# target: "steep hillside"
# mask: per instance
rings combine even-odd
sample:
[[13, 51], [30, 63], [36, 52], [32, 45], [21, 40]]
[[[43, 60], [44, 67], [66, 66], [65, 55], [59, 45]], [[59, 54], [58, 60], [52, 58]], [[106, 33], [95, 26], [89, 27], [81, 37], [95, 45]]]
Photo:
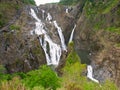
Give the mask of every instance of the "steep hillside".
[[[64, 76], [64, 71], [61, 70], [61, 68], [66, 67], [66, 63], [67, 63], [68, 58], [70, 56], [70, 60], [73, 60], [74, 63], [74, 58], [77, 59], [80, 57], [79, 62], [81, 60], [81, 63], [88, 64], [90, 64], [93, 67], [93, 77], [101, 82], [100, 83], [102, 83], [108, 79], [115, 82], [120, 87], [120, 1], [119, 0], [102, 0], [101, 2], [100, 0], [61, 0], [61, 2], [59, 4], [46, 4], [46, 5], [41, 5], [38, 7], [36, 6], [28, 5], [31, 4], [34, 4], [31, 0], [26, 1], [26, 0], [20, 1], [19, 0], [0, 0], [0, 64], [4, 67], [6, 68], [6, 71], [7, 73], [15, 73], [15, 72], [27, 72], [34, 69], [37, 69], [40, 66], [44, 64], [49, 64], [50, 66], [54, 66], [53, 68], [55, 68], [56, 67], [56, 65], [53, 65], [53, 63], [58, 64], [59, 63], [59, 66], [55, 69], [61, 77], [63, 75], [63, 77], [62, 77], [64, 79], [64, 77], [68, 79], [72, 82], [72, 86], [71, 83], [69, 83], [71, 87], [73, 86], [73, 89], [70, 90], [74, 90], [75, 88], [78, 88], [77, 86], [74, 88], [74, 85], [76, 85], [77, 81], [73, 82], [71, 80], [71, 76], [67, 77], [66, 74]], [[69, 44], [69, 39], [70, 39], [71, 33], [75, 26], [75, 31], [73, 36], [74, 49], [71, 48], [75, 53], [71, 53], [76, 56], [69, 55], [70, 51], [69, 49], [70, 47], [68, 45]], [[74, 65], [78, 65], [73, 63], [73, 68], [71, 64], [69, 68], [67, 67], [68, 71], [70, 71], [69, 69], [71, 67], [72, 70], [71, 73], [66, 70], [65, 73], [70, 73], [72, 75], [71, 73], [74, 73], [74, 67], [77, 67], [77, 66], [74, 66]], [[79, 78], [78, 71], [76, 71], [76, 76], [78, 75]], [[85, 72], [81, 73], [84, 74], [83, 76], [85, 76]], [[79, 90], [81, 88], [84, 90], [82, 87], [79, 87]], [[69, 89], [69, 85], [68, 86], [65, 86]], [[84, 66], [84, 70], [86, 68], [86, 66]], [[89, 84], [94, 86], [94, 84]], [[64, 87], [64, 83], [62, 83]], [[72, 63], [72, 61], [69, 62]], [[78, 78], [75, 78], [75, 80]]]
[[95, 0], [93, 1], [87, 1], [79, 18], [77, 22], [77, 27], [74, 39], [75, 43], [75, 47], [81, 58], [83, 57], [83, 62], [85, 63], [86, 58], [84, 58], [85, 57], [87, 57], [91, 62], [94, 68], [94, 73], [95, 77], [101, 81], [107, 78], [109, 78], [113, 79], [119, 86], [120, 82], [120, 75], [119, 71], [120, 57], [120, 45], [119, 47], [120, 41], [120, 19], [119, 15], [120, 7], [120, 2], [117, 0], [113, 0], [115, 1], [110, 0], [100, 1]]
[[[69, 10], [69, 14], [75, 18], [75, 21], [77, 25], [77, 28], [75, 29], [74, 38], [75, 48], [82, 61], [82, 63], [92, 64], [92, 65], [94, 69], [94, 77], [102, 82], [106, 79], [112, 79], [119, 87], [120, 81], [120, 73], [119, 69], [120, 59], [120, 12], [120, 1], [118, 0], [106, 0], [102, 1], [96, 0], [84, 0], [86, 1], [80, 0], [69, 0], [71, 1], [65, 0], [61, 0], [60, 4], [65, 5], [70, 5], [68, 6]], [[77, 3], [77, 4], [75, 7], [74, 5]]]
[[[39, 65], [46, 62], [45, 59], [44, 53], [39, 44], [39, 42], [36, 36], [31, 37], [30, 35], [30, 31], [28, 31], [35, 27], [31, 27], [34, 26], [34, 21], [32, 22], [32, 20], [30, 16], [28, 11], [27, 10], [29, 7], [31, 3], [32, 2], [28, 2], [33, 0], [30, 0], [26, 1], [10, 0], [2, 0], [0, 4], [1, 21], [0, 38], [0, 64], [2, 64], [6, 69], [8, 74], [9, 73], [18, 72], [22, 71], [25, 72], [39, 67]], [[31, 23], [29, 23], [30, 21]]]
[[12, 19], [13, 21], [17, 16], [18, 18], [18, 16], [20, 13], [20, 11], [24, 5], [32, 4], [36, 5], [35, 4], [34, 0], [0, 0], [0, 28], [2, 28], [2, 27], [11, 23], [12, 23]]

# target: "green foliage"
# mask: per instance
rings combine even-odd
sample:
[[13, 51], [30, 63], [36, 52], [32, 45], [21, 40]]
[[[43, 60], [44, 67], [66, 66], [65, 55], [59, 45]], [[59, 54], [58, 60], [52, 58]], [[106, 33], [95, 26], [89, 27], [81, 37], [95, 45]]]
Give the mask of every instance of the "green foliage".
[[104, 7], [106, 9], [103, 10], [103, 14], [107, 13], [118, 4], [119, 0], [109, 0], [108, 3], [106, 3]]
[[10, 30], [20, 30], [20, 26], [15, 25], [11, 25], [10, 28]]
[[7, 22], [8, 24], [8, 21], [12, 18], [15, 11], [19, 9], [20, 5], [15, 4], [17, 3], [12, 3], [8, 1], [4, 2], [0, 2], [0, 28], [3, 27]]
[[112, 26], [114, 27], [109, 27], [105, 29], [108, 31], [113, 32], [119, 34], [120, 34], [120, 27], [118, 27]]
[[0, 74], [4, 73], [5, 69], [6, 70], [4, 66], [2, 65], [0, 65]]
[[3, 65], [0, 65], [0, 83], [3, 81], [12, 79], [10, 78], [12, 77], [8, 74], [5, 74], [6, 69], [5, 68]]
[[0, 28], [4, 26], [6, 22], [5, 23], [4, 19], [0, 19]]
[[0, 74], [0, 84], [2, 81], [11, 80], [11, 75], [7, 74]]
[[35, 1], [33, 0], [22, 0], [22, 2], [26, 4], [30, 4], [35, 5]]
[[[9, 21], [10, 20], [12, 19], [13, 15], [15, 15], [17, 9], [18, 11], [23, 5], [21, 3], [17, 4], [16, 2], [17, 0], [16, 1], [12, 0], [12, 3], [11, 0], [6, 0], [8, 1], [4, 1], [2, 2], [1, 0], [0, 5], [0, 28], [6, 25]], [[30, 4], [35, 5], [35, 4], [34, 0], [21, 0], [23, 1], [19, 0], [18, 2], [23, 2], [25, 4]]]
[[45, 90], [45, 88], [41, 86], [37, 86], [39, 87], [35, 87], [31, 90]]
[[117, 43], [116, 46], [119, 47], [120, 47], [120, 43]]
[[[101, 84], [95, 83], [87, 79], [85, 75], [84, 77], [86, 70], [86, 65], [80, 63], [80, 59], [76, 52], [75, 51], [73, 47], [74, 47], [74, 45], [72, 41], [68, 46], [69, 49], [69, 53], [66, 59], [66, 61], [65, 65], [62, 69], [62, 73], [63, 73], [61, 77], [58, 77], [54, 71], [48, 66], [44, 65], [39, 68], [38, 70], [34, 70], [27, 73], [17, 73], [12, 75], [4, 74], [0, 74], [0, 90], [118, 90], [117, 86], [112, 82], [111, 81], [107, 81]], [[4, 70], [4, 68], [5, 67], [1, 66], [0, 71]], [[63, 86], [60, 88], [61, 84]]]
[[20, 77], [14, 77], [12, 80], [8, 81], [3, 81], [0, 85], [0, 90], [26, 90], [25, 86], [24, 86], [19, 78]]
[[60, 0], [60, 4], [67, 5], [74, 5], [81, 1], [82, 0]]
[[56, 88], [60, 86], [59, 79], [59, 78], [53, 70], [51, 70], [51, 68], [45, 65], [41, 67], [40, 68], [40, 69], [32, 71], [31, 70], [28, 74], [27, 72], [27, 76], [23, 81], [27, 87], [34, 88], [32, 87], [37, 87], [41, 86], [45, 88], [50, 88], [54, 90], [56, 90]]
[[85, 5], [84, 10], [85, 8], [86, 14], [87, 16], [91, 16], [94, 15], [95, 16], [97, 14], [105, 14], [109, 12], [111, 11], [109, 10], [111, 10], [118, 4], [119, 0], [112, 0], [100, 1], [102, 0], [96, 1], [92, 0], [88, 0]]

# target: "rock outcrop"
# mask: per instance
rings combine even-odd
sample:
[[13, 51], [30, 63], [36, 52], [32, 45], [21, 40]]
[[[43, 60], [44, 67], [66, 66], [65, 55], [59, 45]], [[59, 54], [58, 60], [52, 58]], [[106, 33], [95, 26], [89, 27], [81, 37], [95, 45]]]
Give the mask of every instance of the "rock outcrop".
[[8, 73], [19, 72], [24, 72], [37, 68], [42, 64], [45, 64], [46, 62], [43, 50], [41, 47], [37, 36], [33, 35], [31, 35], [30, 31], [35, 28], [35, 20], [33, 20], [30, 16], [28, 11], [29, 7], [26, 7], [22, 9], [19, 16], [14, 20], [14, 22], [9, 25], [10, 26], [4, 27], [6, 31], [2, 31], [0, 34], [0, 63], [4, 65], [7, 70]]

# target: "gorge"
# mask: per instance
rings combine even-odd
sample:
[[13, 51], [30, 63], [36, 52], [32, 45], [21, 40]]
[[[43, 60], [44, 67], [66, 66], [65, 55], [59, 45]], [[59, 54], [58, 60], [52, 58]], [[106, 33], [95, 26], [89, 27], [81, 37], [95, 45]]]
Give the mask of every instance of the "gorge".
[[[102, 1], [96, 0], [88, 0], [82, 1], [84, 0], [79, 0], [77, 4], [71, 5], [70, 6], [66, 5], [53, 3], [54, 4], [47, 4], [38, 6], [32, 5], [25, 5], [20, 1], [16, 2], [16, 0], [8, 1], [8, 3], [14, 3], [18, 5], [23, 8], [15, 9], [11, 9], [12, 14], [9, 15], [9, 9], [5, 14], [9, 16], [8, 23], [4, 24], [0, 24], [0, 64], [6, 69], [3, 73], [8, 73], [10, 74], [19, 72], [23, 72], [25, 73], [34, 70], [38, 69], [42, 65], [46, 64], [50, 66], [54, 66], [56, 73], [58, 70], [58, 76], [60, 70], [60, 77], [61, 75], [61, 71], [67, 61], [66, 59], [70, 56], [69, 54], [73, 51], [75, 51], [79, 57], [81, 63], [87, 65], [83, 71], [83, 75], [96, 82], [102, 83], [109, 79], [115, 83], [119, 88], [120, 80], [120, 41], [120, 2], [117, 0], [111, 1], [113, 0], [106, 0]], [[0, 11], [0, 19], [2, 20], [3, 15], [4, 9]], [[70, 42], [74, 43], [73, 48], [69, 47]], [[81, 90], [79, 89], [70, 89], [73, 90]], [[70, 62], [74, 62], [76, 60], [72, 59], [74, 60]], [[93, 90], [91, 89], [84, 89], [87, 90]], [[70, 90], [69, 88], [64, 90]], [[1, 3], [5, 1], [0, 1]]]

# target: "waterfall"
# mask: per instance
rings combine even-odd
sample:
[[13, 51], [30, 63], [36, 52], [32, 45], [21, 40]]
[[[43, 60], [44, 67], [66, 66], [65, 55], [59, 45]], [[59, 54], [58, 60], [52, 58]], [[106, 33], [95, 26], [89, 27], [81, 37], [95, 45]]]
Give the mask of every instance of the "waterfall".
[[76, 26], [75, 24], [74, 27], [72, 31], [70, 36], [69, 43], [72, 42], [73, 36]]
[[87, 68], [88, 74], [87, 72], [87, 77], [93, 81], [97, 83], [99, 83], [99, 81], [94, 78], [93, 77], [93, 69], [91, 65], [88, 65]]
[[51, 17], [50, 13], [48, 13], [46, 18], [46, 22], [47, 20], [50, 21], [52, 20], [52, 15]]
[[42, 10], [42, 17], [44, 20], [44, 16], [45, 12], [46, 11]]
[[[35, 34], [37, 34], [39, 38], [40, 44], [42, 47], [45, 53], [46, 58], [47, 62], [47, 65], [56, 65], [56, 67], [59, 63], [60, 58], [62, 54], [62, 50], [67, 51], [67, 49], [64, 38], [62, 31], [62, 29], [60, 28], [55, 20], [53, 22], [52, 19], [53, 19], [51, 15], [50, 14], [49, 12], [46, 18], [46, 20], [50, 22], [50, 24], [53, 24], [57, 29], [58, 34], [61, 42], [61, 45], [54, 43], [48, 34], [47, 30], [48, 32], [48, 30], [44, 23], [38, 18], [34, 10], [35, 9], [31, 9], [31, 12], [30, 13], [32, 17], [36, 20], [35, 25], [36, 25], [35, 29], [30, 32], [32, 35]], [[88, 65], [87, 68], [88, 74], [87, 72], [87, 77], [93, 81], [97, 83], [99, 83], [99, 81], [93, 78], [93, 69], [91, 65]], [[74, 32], [76, 27], [76, 25], [74, 25], [74, 27], [71, 33], [69, 41], [70, 42], [72, 41]], [[42, 18], [45, 19], [44, 13], [46, 12], [43, 10], [42, 11]], [[26, 60], [26, 62], [29, 66], [29, 62], [28, 64]]]
[[[37, 16], [34, 10], [32, 8], [30, 13], [32, 17], [36, 20], [35, 25], [36, 23], [36, 27], [34, 31], [35, 31], [35, 35], [36, 33], [39, 37], [40, 43], [45, 53], [46, 58], [48, 66], [49, 65], [58, 65], [59, 63], [59, 62], [62, 52], [61, 46], [53, 42], [51, 38], [49, 36], [46, 29], [45, 25]], [[49, 12], [47, 18], [49, 20], [51, 20]]]
[[67, 7], [66, 12], [66, 13], [70, 13], [68, 11], [69, 9]]
[[67, 51], [66, 44], [65, 43], [64, 36], [63, 36], [61, 28], [59, 27], [56, 21], [53, 21], [54, 24], [57, 29], [61, 42], [63, 51], [64, 50]]

